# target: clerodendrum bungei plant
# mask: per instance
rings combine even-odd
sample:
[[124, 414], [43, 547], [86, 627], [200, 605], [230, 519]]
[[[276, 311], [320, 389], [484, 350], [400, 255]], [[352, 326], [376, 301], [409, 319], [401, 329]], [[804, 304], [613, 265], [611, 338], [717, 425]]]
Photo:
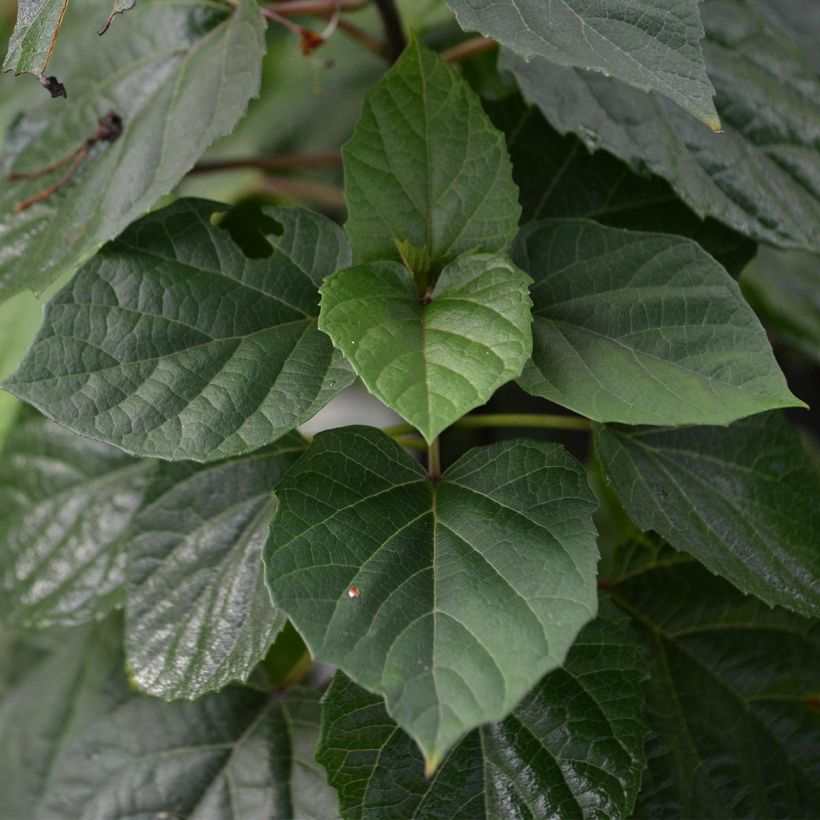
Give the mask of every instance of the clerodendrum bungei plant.
[[806, 0], [285, 0], [18, 0], [2, 0], [0, 34], [8, 43], [0, 106], [4, 182], [0, 194], [0, 694], [0, 818], [390, 818], [808, 818], [820, 816], [820, 489], [816, 417], [805, 408], [820, 397], [820, 4]]

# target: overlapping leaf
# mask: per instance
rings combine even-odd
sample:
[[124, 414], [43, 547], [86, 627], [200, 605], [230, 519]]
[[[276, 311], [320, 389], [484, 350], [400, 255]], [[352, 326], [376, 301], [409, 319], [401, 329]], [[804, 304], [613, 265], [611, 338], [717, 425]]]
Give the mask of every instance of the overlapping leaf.
[[8, 132], [0, 162], [6, 172], [33, 173], [70, 154], [95, 133], [98, 119], [112, 109], [121, 116], [125, 128], [117, 141], [96, 144], [63, 190], [21, 212], [14, 213], [14, 206], [60, 179], [69, 165], [41, 178], [4, 184], [0, 193], [0, 302], [25, 289], [41, 290], [62, 273], [70, 272], [144, 213], [182, 178], [209, 144], [232, 129], [258, 90], [265, 29], [255, 1], [241, 0], [232, 6], [200, 0], [183, 4], [144, 0], [129, 15], [129, 26], [114, 27], [103, 39], [96, 32], [110, 11], [110, 0], [73, 0], [53, 67], [71, 86], [71, 106], [56, 106], [48, 98], [36, 105], [26, 98], [24, 111]]
[[530, 279], [506, 258], [498, 255], [477, 254], [463, 257], [445, 268], [429, 295], [420, 297], [409, 271], [397, 262], [376, 262], [339, 271], [323, 284], [319, 327], [330, 335], [336, 347], [344, 353], [371, 392], [417, 428], [430, 441], [469, 410], [485, 403], [496, 389], [520, 374], [532, 351]]
[[336, 799], [313, 755], [319, 731], [320, 710], [317, 693], [296, 687], [283, 699], [248, 689], [232, 688], [189, 704], [169, 704], [133, 694], [121, 670], [122, 658], [116, 643], [118, 635], [107, 626], [93, 633], [84, 630], [70, 637], [59, 650], [26, 675], [0, 707], [0, 730], [5, 741], [0, 748], [0, 764], [5, 772], [0, 809], [4, 815], [42, 820], [58, 817], [184, 817], [199, 820], [253, 818], [330, 820], [337, 816]]
[[386, 259], [400, 260], [397, 243], [418, 254], [420, 270], [430, 266], [439, 269], [463, 252], [478, 250], [490, 252], [505, 252], [515, 235], [520, 210], [502, 135], [493, 127], [467, 83], [431, 51], [414, 39], [391, 71], [369, 95], [352, 139], [344, 146], [345, 192], [349, 214], [346, 230], [359, 262]]
[[424, 778], [424, 761], [408, 736], [389, 718], [382, 701], [338, 673], [323, 700], [322, 736], [317, 754], [339, 796], [344, 818], [381, 818], [410, 817], [435, 819], [443, 817], [508, 818], [595, 816], [622, 818], [631, 815], [644, 766], [643, 742], [646, 729], [642, 715], [643, 650], [620, 613], [610, 604], [599, 617], [581, 631], [562, 668], [549, 673], [516, 707], [504, 721], [488, 724], [467, 735], [450, 753], [433, 779]]
[[769, 409], [803, 404], [789, 392], [761, 325], [729, 275], [693, 241], [677, 236], [624, 231], [581, 220], [547, 220], [524, 227], [513, 256], [536, 280], [531, 292], [534, 302], [533, 355], [519, 382], [529, 392], [549, 399], [596, 420], [640, 424], [723, 424]]
[[820, 759], [820, 712], [817, 708], [817, 683], [820, 678], [820, 631], [816, 624], [741, 595], [724, 581], [709, 574], [696, 563], [666, 549], [654, 555], [633, 544], [612, 592], [613, 600], [632, 616], [634, 625], [645, 638], [651, 678], [646, 687], [648, 717], [652, 730], [647, 742], [648, 769], [643, 780], [638, 817], [812, 817], [820, 813]]
[[265, 552], [267, 579], [275, 604], [288, 614], [315, 657], [338, 664], [354, 681], [386, 697], [388, 712], [419, 744], [432, 771], [461, 735], [483, 723], [503, 718], [545, 673], [561, 664], [580, 628], [594, 616], [597, 604], [594, 581], [597, 552], [591, 514], [595, 504], [581, 466], [556, 445], [530, 441], [507, 442], [471, 451], [446, 471], [440, 482], [430, 483], [416, 462], [386, 435], [370, 428], [357, 427], [322, 433], [277, 487], [278, 507]]
[[12, 624], [40, 627], [52, 624], [76, 624], [97, 617], [121, 602], [125, 571], [125, 556], [118, 541], [141, 502], [152, 463], [134, 460], [110, 445], [87, 441], [44, 419], [26, 415], [11, 432], [0, 457], [0, 619]]
[[87, 263], [47, 305], [43, 327], [17, 372], [3, 386], [77, 433], [112, 442], [126, 451], [172, 459], [211, 460], [253, 450], [274, 441], [307, 419], [353, 380], [353, 375], [317, 327], [318, 285], [324, 276], [350, 263], [350, 251], [339, 228], [322, 216], [299, 210], [272, 209], [265, 212], [281, 228], [281, 235], [270, 235], [271, 257], [249, 260], [227, 234], [209, 222], [216, 205], [198, 200], [184, 200], [142, 219]]
[[758, 0], [709, 0], [701, 5], [707, 36], [704, 47], [707, 67], [718, 92], [717, 106], [725, 133], [716, 135], [677, 107], [600, 75], [559, 68], [543, 60], [524, 61], [508, 53], [502, 63], [513, 71], [524, 93], [561, 133], [574, 132], [593, 149], [603, 148], [628, 162], [635, 170], [652, 172], [667, 179], [680, 197], [697, 214], [717, 219], [755, 240], [781, 246], [820, 251], [820, 80], [807, 67], [800, 50], [759, 11]]
[[26, 72], [41, 76], [50, 61], [68, 4], [68, 0], [18, 0], [16, 24], [10, 40], [3, 66], [4, 71], [14, 70], [17, 74]]
[[523, 224], [542, 218], [588, 218], [611, 226], [639, 230], [680, 234], [693, 238], [735, 277], [755, 254], [755, 243], [713, 219], [702, 220], [678, 198], [669, 183], [659, 177], [639, 175], [625, 163], [605, 151], [591, 152], [580, 137], [570, 134], [562, 135], [548, 124], [536, 106], [526, 105], [519, 95], [510, 95], [502, 100], [484, 102], [494, 124], [505, 133], [513, 165], [513, 177], [519, 188]]
[[744, 592], [751, 593], [771, 605], [780, 605], [809, 616], [820, 615], [820, 479], [796, 432], [780, 414], [765, 414], [743, 420], [727, 428], [645, 428], [596, 427], [596, 450], [606, 477], [629, 514], [642, 530], [655, 530], [677, 549], [691, 553], [712, 571], [720, 574]]
[[264, 656], [286, 618], [272, 607], [262, 574], [261, 552], [275, 506], [272, 489], [303, 448], [301, 437], [294, 435], [259, 453], [203, 467], [188, 463], [160, 465], [127, 537], [128, 567], [126, 646], [131, 677], [143, 691], [169, 699], [194, 699], [210, 691], [218, 691], [233, 680], [245, 681]]

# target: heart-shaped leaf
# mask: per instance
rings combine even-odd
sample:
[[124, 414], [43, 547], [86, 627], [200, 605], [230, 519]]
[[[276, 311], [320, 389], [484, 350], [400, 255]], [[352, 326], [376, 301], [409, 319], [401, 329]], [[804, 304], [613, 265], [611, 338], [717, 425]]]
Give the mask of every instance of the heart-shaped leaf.
[[272, 491], [279, 478], [305, 448], [301, 438], [294, 433], [267, 450], [208, 466], [187, 463], [159, 465], [144, 502], [127, 535], [128, 568], [126, 649], [131, 677], [142, 691], [168, 699], [196, 699], [207, 692], [217, 691], [233, 681], [245, 681], [264, 656], [286, 619], [273, 608], [262, 576], [261, 552], [275, 507]]
[[764, 414], [737, 422], [728, 428], [700, 427], [679, 429], [595, 427], [595, 446], [606, 478], [630, 516], [642, 530], [655, 530], [677, 549], [691, 553], [713, 572], [720, 574], [744, 592], [751, 593], [771, 605], [780, 605], [809, 616], [820, 616], [820, 478], [803, 447], [798, 434], [781, 414]]
[[505, 252], [515, 236], [520, 209], [503, 136], [494, 128], [468, 84], [448, 65], [414, 38], [394, 67], [368, 96], [352, 139], [344, 146], [345, 192], [349, 215], [346, 230], [359, 262], [401, 258], [398, 244], [420, 251], [421, 267], [439, 269], [462, 253], [475, 250]]
[[626, 231], [579, 220], [547, 220], [526, 226], [517, 240], [515, 259], [533, 276], [534, 326], [533, 355], [519, 382], [528, 392], [552, 400], [595, 420], [636, 424], [728, 424], [740, 418], [771, 409], [804, 405], [790, 393], [759, 320], [743, 299], [736, 282], [692, 240], [677, 236]]
[[519, 375], [532, 350], [529, 278], [503, 256], [479, 254], [461, 258], [444, 269], [433, 289], [420, 296], [408, 270], [396, 262], [375, 262], [340, 271], [329, 278], [321, 288], [322, 298], [319, 324], [351, 363], [370, 391], [419, 430], [429, 441], [471, 409], [484, 404], [498, 387]]
[[89, 261], [47, 305], [43, 326], [24, 361], [4, 387], [70, 429], [140, 455], [207, 461], [254, 450], [278, 439], [308, 419], [355, 378], [325, 335], [317, 331], [318, 286], [324, 276], [350, 263], [350, 251], [340, 229], [324, 217], [297, 209], [270, 209], [265, 212], [282, 233], [267, 236], [273, 253], [267, 258], [249, 259], [225, 232], [211, 225], [211, 216], [220, 206], [198, 200], [182, 200], [139, 221]]
[[[256, 0], [238, 0], [233, 3], [193, 0], [183, 3], [143, 0], [129, 14], [129, 25], [115, 26], [101, 39], [96, 32], [111, 10], [111, 0], [74, 0], [51, 68], [70, 86], [71, 105], [56, 105], [46, 97], [37, 105], [28, 97], [20, 101], [23, 112], [9, 129], [0, 161], [4, 171], [22, 175], [36, 174], [64, 158], [65, 164], [38, 178], [21, 178], [0, 188], [0, 302], [25, 289], [40, 291], [59, 276], [73, 271], [107, 241], [114, 238], [171, 190], [214, 140], [230, 132], [258, 91], [264, 50], [264, 24]], [[19, 211], [19, 206], [60, 179], [70, 166], [71, 157], [98, 129], [98, 121], [112, 110], [123, 123], [118, 138], [95, 143], [61, 190]]]
[[489, 724], [471, 732], [449, 753], [434, 779], [424, 778], [424, 761], [411, 741], [387, 715], [382, 698], [367, 692], [338, 672], [323, 700], [322, 734], [317, 754], [339, 796], [343, 815], [347, 820], [387, 820], [407, 816], [424, 820], [463, 816], [473, 819], [528, 820], [541, 817], [628, 817], [633, 807], [644, 767], [643, 742], [646, 733], [641, 685], [646, 676], [642, 647], [622, 614], [606, 601], [598, 618], [583, 628], [570, 650], [563, 667], [548, 674], [503, 721]]
[[77, 624], [100, 616], [121, 603], [125, 574], [125, 554], [119, 541], [141, 502], [153, 463], [136, 461], [109, 445], [84, 439], [53, 423], [30, 415], [22, 418], [10, 434], [0, 456], [0, 618], [9, 623], [30, 627]]
[[594, 617], [598, 605], [595, 584], [597, 549], [591, 515], [596, 505], [582, 467], [559, 446], [535, 441], [506, 442], [471, 451], [433, 483], [395, 441], [373, 428], [356, 427], [322, 433], [276, 488], [279, 503], [265, 551], [267, 580], [275, 604], [288, 614], [316, 658], [334, 663], [364, 687], [385, 696], [391, 717], [418, 742], [431, 771], [463, 734], [483, 723], [504, 718], [545, 673], [559, 666], [581, 627]]

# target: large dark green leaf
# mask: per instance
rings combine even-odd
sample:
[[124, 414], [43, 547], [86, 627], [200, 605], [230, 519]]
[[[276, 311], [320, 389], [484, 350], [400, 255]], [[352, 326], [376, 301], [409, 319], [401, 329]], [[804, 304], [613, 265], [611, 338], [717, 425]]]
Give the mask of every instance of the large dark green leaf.
[[183, 200], [138, 222], [87, 263], [47, 305], [44, 323], [22, 365], [3, 386], [60, 423], [81, 434], [111, 442], [129, 452], [171, 459], [211, 460], [254, 450], [279, 438], [309, 418], [355, 378], [317, 325], [319, 283], [325, 276], [350, 263], [350, 252], [341, 230], [324, 217], [301, 210], [269, 209], [264, 213], [278, 224], [281, 234], [268, 236], [273, 252], [269, 258], [249, 259], [225, 232], [211, 225], [211, 214], [220, 207], [200, 200]]
[[286, 619], [273, 608], [263, 579], [261, 552], [275, 507], [272, 488], [305, 447], [300, 437], [294, 434], [270, 448], [251, 455], [205, 467], [187, 463], [161, 465], [127, 536], [128, 570], [126, 645], [130, 674], [141, 690], [168, 699], [194, 699], [237, 680], [244, 681], [262, 659]]
[[820, 711], [816, 708], [820, 673], [820, 630], [815, 624], [740, 594], [724, 581], [709, 574], [695, 562], [666, 549], [655, 554], [633, 544], [612, 592], [613, 600], [629, 613], [646, 640], [651, 678], [646, 688], [651, 733], [647, 743], [648, 768], [639, 800], [639, 815], [654, 818], [740, 818], [817, 817], [820, 813]]
[[583, 629], [571, 649], [562, 668], [549, 673], [504, 721], [489, 724], [470, 733], [451, 751], [432, 780], [424, 777], [424, 761], [412, 741], [388, 716], [381, 698], [365, 691], [338, 672], [323, 701], [322, 734], [317, 756], [339, 794], [344, 818], [440, 818], [445, 817], [527, 819], [545, 817], [628, 817], [633, 808], [644, 765], [643, 744], [646, 727], [641, 713], [643, 702], [641, 682], [646, 676], [642, 648], [623, 617], [610, 603], [598, 618]]
[[365, 688], [385, 695], [390, 714], [420, 745], [430, 770], [434, 770], [450, 747], [466, 732], [487, 721], [502, 719], [545, 673], [561, 664], [580, 628], [594, 616], [597, 605], [594, 580], [597, 552], [591, 516], [595, 503], [581, 466], [557, 445], [530, 441], [506, 442], [468, 452], [434, 484], [396, 442], [372, 428], [357, 427], [322, 433], [277, 487], [279, 504], [265, 552], [267, 579], [275, 603], [289, 615], [315, 657], [335, 663]]
[[721, 127], [713, 102], [714, 90], [706, 73], [700, 41], [704, 34], [696, 0], [652, 0], [651, 4], [638, 0], [549, 0], [447, 0], [463, 28], [493, 37], [526, 59], [541, 58], [560, 65], [595, 70], [643, 90], [654, 90], [671, 99], [714, 129]]
[[504, 256], [477, 254], [460, 258], [445, 268], [428, 297], [420, 298], [410, 272], [396, 262], [371, 263], [337, 272], [323, 284], [319, 325], [353, 365], [369, 390], [432, 441], [439, 433], [470, 410], [485, 403], [497, 388], [520, 375], [532, 351], [532, 314], [528, 286], [531, 280]]
[[50, 60], [69, 0], [18, 0], [17, 9], [17, 21], [9, 42], [8, 50], [3, 65], [3, 71], [28, 72], [39, 76], [43, 74]]
[[345, 190], [349, 213], [346, 229], [359, 262], [400, 258], [397, 242], [414, 251], [425, 261], [417, 265], [440, 267], [466, 251], [504, 252], [515, 235], [520, 210], [502, 135], [492, 126], [475, 94], [460, 76], [431, 51], [414, 39], [393, 69], [368, 96], [354, 135], [344, 148]]
[[519, 381], [527, 391], [563, 405], [593, 419], [634, 424], [723, 424], [770, 409], [802, 405], [789, 391], [759, 321], [743, 299], [737, 285], [723, 269], [692, 240], [677, 236], [626, 231], [579, 220], [547, 220], [524, 227], [517, 241], [514, 257], [536, 280], [531, 292], [534, 304], [533, 355]]
[[634, 522], [643, 530], [655, 530], [677, 549], [687, 551], [744, 592], [751, 593], [771, 605], [780, 605], [807, 615], [820, 615], [820, 479], [796, 432], [780, 414], [763, 414], [736, 423], [728, 428], [642, 428], [596, 427], [595, 434], [596, 449], [606, 477]]
[[754, 262], [743, 274], [740, 284], [744, 294], [777, 340], [805, 353], [820, 363], [820, 256], [796, 252], [779, 252], [772, 249], [764, 248]]
[[605, 151], [591, 152], [581, 139], [573, 134], [562, 135], [549, 125], [536, 107], [525, 104], [519, 95], [510, 95], [499, 101], [485, 102], [485, 107], [495, 125], [505, 133], [513, 165], [513, 177], [519, 188], [523, 223], [547, 217], [591, 218], [604, 224], [631, 229], [680, 234], [693, 238], [733, 275], [737, 275], [755, 254], [755, 243], [713, 219], [702, 220], [682, 202], [668, 183], [660, 177], [637, 174], [625, 163]]
[[110, 12], [111, 0], [74, 0], [51, 67], [70, 87], [71, 105], [56, 105], [43, 94], [39, 104], [25, 99], [25, 113], [10, 127], [0, 162], [5, 170], [28, 173], [39, 170], [81, 146], [96, 131], [98, 119], [113, 109], [123, 118], [124, 132], [115, 142], [97, 144], [62, 191], [18, 214], [13, 206], [59, 179], [67, 166], [43, 178], [4, 184], [0, 193], [0, 302], [23, 289], [41, 290], [62, 273], [71, 271], [145, 212], [187, 172], [209, 144], [231, 130], [258, 89], [263, 48], [263, 23], [254, 0], [240, 0], [234, 5], [203, 0], [182, 3], [144, 0], [129, 15], [128, 25], [115, 26], [101, 39], [95, 33]]
[[537, 105], [549, 121], [562, 133], [575, 132], [593, 149], [603, 148], [628, 162], [635, 170], [654, 173], [666, 178], [685, 203], [699, 215], [711, 217], [756, 240], [785, 247], [820, 250], [820, 81], [809, 71], [798, 49], [760, 12], [756, 0], [708, 0], [701, 7], [708, 36], [704, 46], [707, 68], [718, 91], [717, 106], [725, 132], [718, 136], [676, 106], [600, 75], [559, 68], [541, 59], [527, 62], [508, 54], [502, 64], [513, 70], [526, 97]]
[[96, 634], [83, 631], [67, 639], [61, 649], [30, 672], [0, 706], [0, 764], [4, 773], [0, 794], [0, 816], [38, 820], [128, 817], [184, 817], [193, 820], [294, 820], [332, 820], [337, 814], [336, 799], [313, 755], [321, 720], [318, 694], [296, 687], [284, 697], [233, 687], [190, 704], [168, 704], [132, 693], [121, 670], [122, 659], [115, 642], [117, 635], [107, 628]]
[[0, 619], [23, 626], [70, 625], [98, 617], [121, 602], [125, 571], [125, 555], [118, 542], [141, 502], [152, 463], [137, 461], [108, 445], [83, 439], [44, 419], [25, 416], [12, 431], [0, 456]]

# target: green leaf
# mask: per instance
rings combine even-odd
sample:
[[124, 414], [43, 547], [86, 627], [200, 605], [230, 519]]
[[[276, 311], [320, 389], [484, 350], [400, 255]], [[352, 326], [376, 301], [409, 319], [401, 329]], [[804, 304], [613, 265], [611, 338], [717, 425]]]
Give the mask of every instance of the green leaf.
[[40, 291], [58, 276], [73, 270], [169, 192], [215, 139], [231, 131], [259, 87], [264, 25], [254, 0], [239, 0], [234, 6], [202, 0], [180, 3], [144, 0], [129, 15], [129, 25], [114, 28], [102, 39], [95, 30], [110, 11], [110, 0], [74, 0], [53, 65], [59, 75], [70, 79], [72, 105], [56, 105], [45, 97], [40, 104], [24, 100], [25, 109], [8, 133], [0, 163], [6, 172], [35, 173], [81, 147], [96, 131], [98, 120], [111, 109], [120, 115], [125, 128], [118, 140], [96, 144], [61, 191], [17, 214], [14, 206], [60, 179], [68, 165], [47, 176], [5, 184], [0, 192], [0, 302], [25, 289]]
[[115, 17], [124, 13], [134, 8], [136, 4], [136, 0], [114, 0], [114, 2], [110, 13], [105, 23], [98, 33], [101, 36], [107, 33]]
[[802, 352], [820, 363], [820, 257], [798, 252], [778, 252], [768, 248], [762, 248], [760, 254], [744, 273], [739, 283], [745, 296], [777, 340]]
[[591, 516], [595, 503], [581, 466], [558, 445], [529, 441], [506, 442], [470, 451], [433, 484], [396, 442], [372, 428], [356, 427], [322, 433], [277, 487], [278, 507], [264, 554], [268, 584], [275, 604], [288, 614], [315, 657], [335, 664], [366, 689], [385, 695], [389, 713], [418, 743], [432, 771], [459, 737], [484, 722], [503, 719], [544, 674], [560, 665], [581, 627], [594, 617], [597, 606], [595, 583], [597, 552]]
[[780, 414], [765, 414], [743, 420], [727, 428], [652, 429], [605, 427], [595, 428], [595, 447], [606, 477], [631, 517], [642, 530], [655, 530], [677, 549], [691, 553], [709, 569], [723, 576], [743, 592], [753, 594], [770, 605], [780, 605], [806, 615], [819, 616], [818, 578], [820, 574], [820, 479], [794, 430]]
[[523, 224], [543, 218], [590, 218], [603, 224], [630, 229], [681, 234], [694, 239], [735, 277], [755, 255], [756, 244], [713, 219], [702, 220], [682, 202], [668, 183], [659, 177], [639, 175], [623, 162], [605, 151], [591, 152], [580, 138], [572, 134], [563, 135], [550, 126], [536, 107], [526, 105], [519, 95], [511, 95], [502, 100], [483, 103], [493, 123], [505, 133], [512, 162], [514, 180], [519, 187]]
[[39, 818], [184, 817], [196, 820], [255, 818], [290, 820], [295, 817], [328, 820], [337, 816], [336, 799], [313, 757], [319, 731], [320, 709], [318, 693], [299, 688], [291, 689], [285, 699], [235, 686], [191, 704], [168, 704], [132, 693], [121, 670], [122, 659], [110, 630], [101, 635], [84, 630], [66, 640], [63, 647], [28, 674], [0, 708], [0, 730], [4, 739], [0, 752], [4, 776], [3, 809], [9, 816]]
[[700, 42], [704, 34], [698, 11], [698, 3], [691, 0], [654, 0], [650, 4], [629, 0], [610, 0], [594, 3], [583, 0], [556, 0], [546, 3], [541, 0], [448, 0], [462, 28], [468, 31], [478, 31], [497, 40], [527, 60], [542, 58], [562, 66], [592, 69], [644, 90], [654, 90], [672, 100], [716, 131], [721, 126], [712, 98], [715, 93], [706, 71]]
[[666, 178], [685, 203], [700, 216], [715, 218], [753, 239], [778, 246], [820, 251], [820, 81], [810, 73], [799, 50], [759, 12], [755, 0], [708, 0], [700, 6], [707, 33], [704, 50], [708, 72], [717, 90], [717, 106], [725, 132], [717, 136], [678, 107], [600, 75], [559, 68], [543, 60], [525, 61], [507, 53], [501, 64], [513, 71], [526, 98], [536, 104], [553, 126], [563, 133], [574, 132], [592, 149], [602, 148], [628, 162], [637, 172], [650, 172]]
[[436, 55], [414, 39], [394, 67], [368, 96], [352, 139], [344, 146], [345, 188], [349, 217], [346, 228], [358, 262], [400, 258], [397, 241], [428, 252], [431, 265], [437, 270], [462, 253], [472, 251], [505, 252], [515, 236], [520, 210], [503, 137], [491, 124], [468, 84]]
[[614, 581], [613, 600], [631, 614], [647, 645], [651, 678], [646, 688], [647, 716], [653, 729], [647, 741], [648, 770], [644, 777], [638, 817], [732, 818], [813, 817], [820, 813], [820, 790], [817, 769], [817, 750], [820, 745], [820, 711], [816, 708], [820, 670], [820, 631], [816, 624], [745, 597], [695, 563], [665, 549], [654, 555], [634, 555], [623, 577]]
[[77, 433], [113, 443], [128, 452], [170, 459], [213, 460], [254, 450], [274, 441], [308, 419], [355, 378], [325, 336], [317, 330], [318, 286], [324, 276], [350, 263], [350, 253], [341, 230], [324, 217], [297, 209], [266, 209], [282, 233], [268, 237], [273, 251], [269, 258], [251, 259], [209, 220], [219, 205], [197, 200], [184, 200], [142, 219], [88, 262], [47, 305], [43, 327], [19, 369], [3, 386]]
[[471, 732], [450, 752], [434, 779], [425, 779], [423, 759], [412, 742], [389, 717], [379, 696], [369, 694], [338, 672], [323, 700], [322, 732], [317, 755], [338, 793], [345, 819], [407, 817], [436, 819], [444, 817], [527, 819], [538, 817], [628, 817], [635, 803], [645, 762], [642, 748], [646, 727], [642, 714], [641, 683], [646, 677], [642, 648], [623, 615], [609, 603], [596, 620], [584, 627], [561, 668], [549, 673], [504, 721], [492, 723]]
[[272, 607], [262, 572], [261, 553], [275, 505], [271, 490], [305, 447], [301, 437], [294, 434], [273, 447], [241, 458], [206, 466], [188, 463], [160, 465], [126, 539], [128, 558], [126, 645], [130, 675], [141, 690], [166, 699], [195, 699], [210, 691], [217, 691], [233, 681], [246, 681], [256, 665], [260, 662], [285, 622], [284, 616]]
[[63, 22], [68, 0], [19, 0], [17, 10], [17, 21], [8, 45], [8, 49], [3, 65], [3, 71], [13, 71], [18, 74], [26, 72], [41, 76], [48, 65]]
[[445, 268], [432, 291], [420, 298], [408, 269], [394, 262], [377, 262], [342, 270], [330, 277], [321, 288], [322, 299], [319, 326], [351, 363], [370, 391], [409, 422], [429, 441], [471, 409], [484, 404], [499, 386], [519, 376], [532, 351], [530, 279], [505, 257], [479, 254], [463, 257]]
[[77, 624], [102, 615], [121, 602], [125, 571], [125, 556], [118, 541], [141, 502], [152, 463], [136, 461], [115, 448], [81, 438], [44, 419], [24, 416], [8, 437], [0, 459], [0, 618], [9, 623], [30, 627]]
[[760, 324], [730, 276], [693, 241], [679, 236], [624, 231], [581, 220], [547, 220], [524, 227], [516, 243], [515, 260], [536, 279], [531, 293], [534, 301], [533, 354], [519, 381], [528, 392], [552, 400], [595, 420], [636, 424], [724, 424], [768, 409], [805, 405], [791, 395]]

